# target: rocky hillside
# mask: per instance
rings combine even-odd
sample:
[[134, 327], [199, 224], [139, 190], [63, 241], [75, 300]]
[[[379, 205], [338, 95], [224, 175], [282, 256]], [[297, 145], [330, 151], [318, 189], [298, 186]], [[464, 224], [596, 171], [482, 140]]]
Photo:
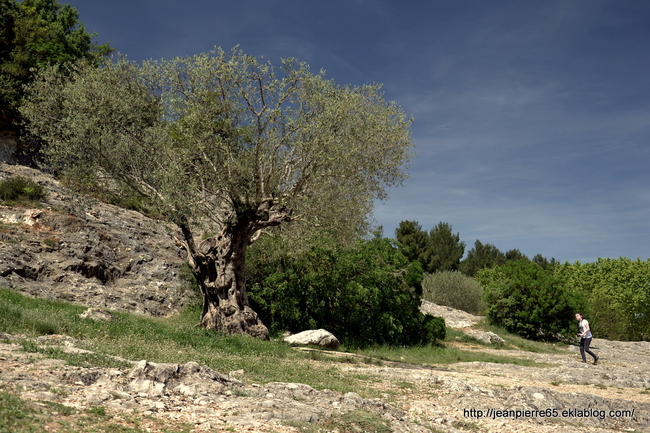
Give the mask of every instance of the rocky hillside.
[[190, 301], [194, 294], [187, 289], [187, 282], [178, 276], [184, 261], [174, 241], [174, 228], [144, 217], [140, 213], [123, 209], [93, 200], [77, 200], [55, 180], [39, 171], [16, 165], [0, 164], [0, 180], [18, 175], [32, 179], [45, 187], [50, 195], [40, 208], [29, 208], [0, 206], [0, 286], [14, 289], [32, 296], [64, 300], [90, 306], [121, 309], [158, 316], [171, 314]]
[[[567, 346], [552, 354], [500, 349], [463, 339], [448, 345], [485, 353], [534, 360], [537, 364], [531, 366], [486, 362], [458, 363], [435, 368], [397, 363], [328, 363], [328, 368], [367, 379], [380, 398], [365, 399], [354, 393], [341, 394], [296, 383], [253, 384], [240, 381], [242, 371], [218, 372], [192, 362], [184, 364], [156, 364], [142, 360], [123, 360], [130, 366], [124, 370], [75, 367], [22, 349], [19, 336], [0, 334], [0, 386], [20, 391], [20, 397], [40, 404], [47, 402], [83, 409], [104, 407], [118, 423], [136, 414], [142, 417], [139, 426], [147, 431], [173, 431], [184, 422], [194, 431], [296, 432], [304, 430], [286, 422], [321, 422], [336, 414], [361, 410], [377, 414], [394, 432], [587, 432], [650, 431], [650, 343], [595, 340], [592, 346], [602, 359], [598, 366], [580, 363], [576, 346]], [[0, 207], [0, 285], [34, 296], [65, 300], [89, 306], [121, 309], [158, 316], [171, 314], [195, 298], [180, 275], [183, 262], [174, 241], [174, 228], [150, 220], [137, 213], [94, 202], [78, 203], [53, 179], [37, 171], [18, 166], [0, 165], [0, 179], [19, 174], [33, 179], [47, 187], [50, 196], [42, 208]], [[423, 311], [445, 317], [448, 325], [489, 343], [499, 337], [479, 330], [481, 318], [445, 307], [425, 303]], [[39, 337], [34, 344], [79, 353], [78, 342], [67, 336], [54, 335]], [[306, 363], [323, 362], [316, 359], [304, 359]]]

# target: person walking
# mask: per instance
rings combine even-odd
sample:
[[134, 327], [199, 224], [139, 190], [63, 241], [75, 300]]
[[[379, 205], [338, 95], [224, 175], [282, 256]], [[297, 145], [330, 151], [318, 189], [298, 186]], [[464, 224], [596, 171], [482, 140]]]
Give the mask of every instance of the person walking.
[[581, 337], [580, 344], [580, 351], [582, 358], [582, 362], [586, 362], [586, 357], [585, 353], [587, 353], [594, 358], [594, 365], [597, 365], [599, 357], [590, 350], [589, 347], [593, 337], [591, 332], [589, 323], [584, 317], [582, 313], [576, 313], [575, 317], [578, 322], [579, 332], [577, 335]]

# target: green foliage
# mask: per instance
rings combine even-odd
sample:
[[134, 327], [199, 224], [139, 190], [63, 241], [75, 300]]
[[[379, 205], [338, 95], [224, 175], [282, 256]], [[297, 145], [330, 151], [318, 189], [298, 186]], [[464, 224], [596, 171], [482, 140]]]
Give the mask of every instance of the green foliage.
[[582, 264], [578, 262], [572, 264], [566, 263], [556, 267], [556, 274], [567, 281], [567, 285], [583, 295], [589, 302], [590, 311], [587, 316], [594, 335], [619, 340], [650, 340], [650, 260], [644, 261], [638, 259], [634, 261], [626, 258], [612, 259], [605, 259], [599, 258], [596, 262]]
[[469, 276], [473, 276], [480, 270], [484, 268], [489, 268], [502, 265], [507, 262], [506, 255], [495, 246], [491, 244], [484, 244], [477, 240], [476, 241], [474, 247], [469, 251], [465, 259], [460, 263], [459, 270]]
[[[410, 120], [398, 105], [384, 100], [380, 85], [340, 86], [295, 59], [284, 59], [279, 66], [261, 62], [237, 49], [227, 53], [217, 48], [211, 52], [185, 58], [137, 63], [119, 59], [100, 68], [79, 61], [64, 75], [61, 68], [49, 68], [30, 86], [21, 113], [28, 119], [30, 132], [47, 142], [45, 153], [53, 167], [63, 170], [78, 185], [111, 197], [127, 194], [144, 198], [142, 205], [181, 228], [188, 261], [200, 284], [206, 305], [201, 323], [207, 327], [250, 330], [263, 338], [267, 335], [261, 324], [251, 325], [242, 313], [246, 306], [245, 251], [257, 238], [280, 226], [317, 227], [342, 239], [354, 239], [367, 232], [369, 215], [375, 200], [387, 198], [387, 189], [401, 184], [406, 177], [403, 164], [411, 157]], [[239, 321], [241, 326], [230, 326], [209, 311], [225, 314], [223, 303], [238, 307], [240, 314], [229, 314], [229, 321]], [[200, 243], [196, 241], [206, 232], [215, 234]]]
[[411, 262], [416, 261], [424, 262], [424, 255], [428, 247], [428, 236], [426, 231], [422, 230], [422, 226], [418, 222], [412, 221], [401, 221], [395, 232], [395, 237], [397, 241], [400, 252]]
[[[502, 266], [492, 275], [493, 279], [491, 283], [485, 287], [485, 298], [488, 305], [487, 318], [492, 324], [503, 327], [508, 331], [528, 339], [537, 340], [554, 340], [560, 335], [568, 336], [575, 334], [576, 328], [574, 314], [579, 311], [584, 310], [584, 302], [575, 294], [566, 289], [563, 281], [535, 263], [522, 260], [508, 263]], [[497, 274], [502, 275], [501, 279], [496, 278]]]
[[48, 65], [64, 65], [79, 59], [85, 59], [95, 61], [111, 52], [109, 45], [96, 46], [90, 41], [95, 34], [89, 34], [79, 20], [79, 15], [76, 9], [67, 4], [60, 5], [56, 0], [24, 0], [20, 2], [13, 0], [1, 0], [0, 6], [0, 114], [10, 117], [15, 114], [23, 94], [22, 86], [32, 81], [36, 71]]
[[453, 270], [457, 269], [464, 252], [465, 243], [461, 241], [459, 233], [453, 234], [451, 224], [441, 222], [428, 232], [424, 231], [419, 223], [412, 221], [402, 221], [395, 233], [400, 250], [411, 262], [416, 261], [420, 262], [424, 271], [430, 273]]
[[528, 260], [528, 257], [524, 254], [518, 249], [510, 249], [512, 250], [508, 250], [505, 254], [505, 257], [506, 261]]
[[267, 248], [278, 248], [269, 240], [249, 255], [249, 295], [264, 321], [275, 332], [286, 330], [297, 332], [309, 329], [326, 328], [348, 346], [360, 346], [374, 344], [407, 345], [433, 342], [444, 338], [444, 320], [424, 315], [419, 311], [419, 302], [408, 282], [421, 280], [418, 267], [411, 264], [392, 244], [390, 240], [376, 238], [368, 241], [361, 241], [354, 247], [343, 247], [325, 239], [315, 241], [311, 249], [295, 257], [273, 253], [267, 254]]
[[146, 204], [173, 222], [181, 222], [194, 230], [196, 224], [210, 223], [209, 232], [221, 232], [218, 228], [244, 216], [255, 220], [254, 229], [265, 229], [292, 220], [309, 221], [323, 228], [329, 228], [346, 237], [354, 237], [367, 228], [367, 217], [375, 199], [386, 198], [386, 188], [399, 185], [406, 176], [403, 167], [413, 145], [410, 135], [410, 120], [396, 104], [385, 101], [378, 85], [341, 86], [310, 71], [308, 65], [291, 58], [277, 66], [262, 62], [235, 49], [228, 53], [216, 48], [211, 52], [185, 58], [134, 63], [122, 59], [99, 68], [79, 62], [66, 74], [60, 67], [44, 71], [29, 89], [27, 101], [21, 111], [29, 121], [30, 132], [48, 142], [47, 153], [53, 166], [61, 168], [81, 186], [92, 186], [109, 196], [129, 194], [147, 198]]
[[472, 314], [479, 315], [484, 313], [485, 307], [485, 303], [483, 299], [483, 287], [474, 279], [465, 275], [458, 271], [445, 271], [432, 274], [425, 274], [422, 283], [422, 298], [435, 304], [447, 306], [465, 311]]
[[451, 224], [441, 222], [429, 231], [429, 251], [427, 255], [427, 264], [424, 268], [429, 272], [450, 271], [457, 270], [465, 249], [465, 242], [460, 241], [460, 236], [458, 232], [454, 235]]
[[545, 269], [552, 269], [558, 264], [554, 257], [549, 260], [540, 254], [538, 254], [533, 257], [532, 261], [536, 263]]
[[507, 278], [506, 274], [504, 270], [500, 267], [484, 267], [486, 268], [479, 269], [474, 276], [474, 279], [484, 288], [494, 285], [498, 285]]
[[39, 184], [30, 179], [25, 178], [21, 176], [16, 176], [0, 181], [0, 200], [9, 201], [39, 201], [45, 199], [47, 195], [45, 188]]

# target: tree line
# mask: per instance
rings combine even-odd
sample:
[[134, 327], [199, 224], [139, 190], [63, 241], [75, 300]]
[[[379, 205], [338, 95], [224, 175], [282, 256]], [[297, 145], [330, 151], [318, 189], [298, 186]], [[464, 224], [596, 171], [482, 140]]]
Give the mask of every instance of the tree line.
[[[475, 275], [480, 269], [503, 265], [511, 261], [528, 260], [527, 256], [517, 249], [513, 249], [503, 252], [490, 243], [483, 244], [480, 240], [476, 240], [474, 246], [467, 252], [467, 256], [464, 258], [466, 243], [460, 240], [460, 233], [453, 233], [451, 224], [444, 222], [440, 222], [428, 231], [424, 230], [418, 221], [401, 221], [395, 232], [395, 237], [399, 244], [400, 251], [410, 260], [420, 262], [424, 271], [428, 273], [457, 270], [470, 277]], [[554, 258], [548, 259], [538, 253], [530, 260], [545, 268], [553, 267], [557, 262]]]
[[478, 239], [463, 259], [465, 245], [458, 233], [454, 233], [450, 224], [441, 222], [427, 232], [416, 221], [402, 221], [396, 230], [397, 247], [409, 260], [418, 262], [425, 272], [421, 288], [422, 297], [433, 302], [454, 307], [475, 314], [485, 314], [490, 322], [526, 338], [535, 339], [549, 339], [570, 338], [575, 332], [574, 313], [581, 312], [590, 318], [595, 336], [620, 340], [646, 340], [650, 338], [650, 261], [619, 259], [599, 259], [594, 263], [560, 263], [553, 258], [549, 260], [539, 254], [530, 259], [516, 248], [502, 253], [495, 245], [481, 243]]

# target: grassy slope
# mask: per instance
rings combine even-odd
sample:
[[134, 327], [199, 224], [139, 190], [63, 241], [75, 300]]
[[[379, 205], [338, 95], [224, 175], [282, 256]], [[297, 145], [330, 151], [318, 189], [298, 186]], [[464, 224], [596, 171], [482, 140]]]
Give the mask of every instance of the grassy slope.
[[[97, 322], [79, 317], [86, 307], [48, 300], [28, 298], [10, 290], [0, 289], [0, 332], [24, 336], [23, 347], [26, 351], [40, 352], [49, 357], [61, 358], [74, 365], [125, 368], [129, 365], [112, 357], [118, 357], [137, 361], [143, 359], [153, 362], [176, 363], [197, 362], [220, 372], [244, 369], [244, 380], [251, 383], [264, 383], [273, 381], [305, 383], [317, 389], [329, 389], [341, 392], [353, 391], [369, 398], [379, 397], [372, 386], [373, 378], [358, 374], [347, 373], [336, 367], [338, 362], [363, 362], [381, 364], [381, 360], [415, 364], [436, 365], [470, 361], [498, 362], [534, 366], [534, 362], [509, 356], [507, 350], [501, 355], [492, 355], [460, 348], [455, 344], [407, 348], [377, 347], [354, 351], [361, 357], [330, 357], [325, 350], [317, 355], [297, 351], [279, 341], [263, 342], [247, 336], [230, 336], [195, 327], [200, 311], [191, 309], [170, 318], [154, 318], [121, 312], [113, 312], [120, 320], [113, 322]], [[0, 431], [43, 431], [34, 425], [43, 426], [42, 417], [50, 421], [60, 415], [62, 409], [20, 401], [0, 383]], [[77, 346], [95, 352], [92, 354], [67, 354], [56, 348], [44, 349], [36, 347], [32, 337], [51, 334], [65, 334], [78, 340]], [[75, 420], [84, 424], [65, 427], [62, 431], [103, 431], [101, 426], [108, 424], [99, 407], [96, 413], [77, 413]], [[537, 343], [531, 343], [513, 336], [506, 336], [507, 343], [503, 349], [516, 350], [521, 346], [530, 351], [555, 351], [554, 346]], [[142, 432], [139, 419], [125, 417], [119, 422], [127, 426], [123, 431]], [[458, 332], [450, 330], [448, 338], [452, 341], [463, 340]], [[479, 343], [465, 340], [463, 344], [475, 345]], [[174, 431], [183, 431], [183, 426], [176, 426]], [[14, 426], [9, 430], [5, 430], [5, 426]]]

